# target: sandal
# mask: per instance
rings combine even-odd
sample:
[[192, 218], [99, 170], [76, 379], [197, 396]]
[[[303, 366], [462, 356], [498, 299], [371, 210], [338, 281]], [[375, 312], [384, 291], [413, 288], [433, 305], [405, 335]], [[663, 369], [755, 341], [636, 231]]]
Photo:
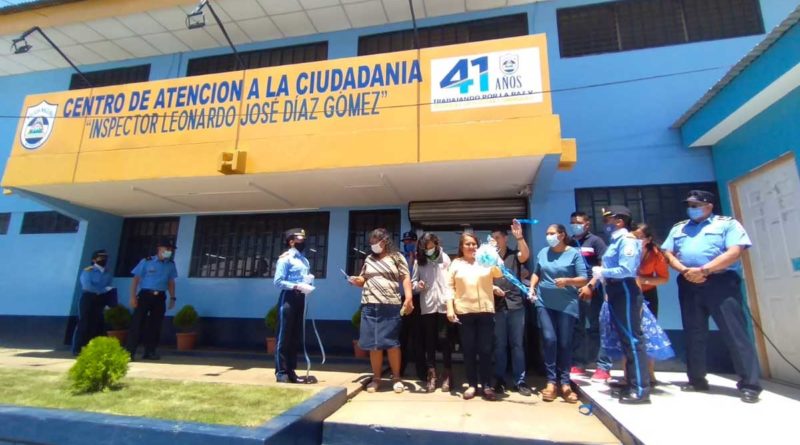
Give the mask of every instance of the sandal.
[[366, 387], [367, 392], [370, 393], [375, 393], [378, 389], [379, 385], [378, 381], [372, 380]]
[[395, 393], [400, 393], [404, 392], [405, 388], [404, 384], [400, 380], [396, 380], [393, 385], [393, 389]]
[[554, 401], [556, 397], [556, 387], [554, 383], [548, 382], [545, 388], [541, 391], [542, 399], [543, 401], [550, 402]]
[[451, 374], [449, 370], [445, 370], [444, 373], [441, 384], [441, 388], [442, 392], [450, 392], [451, 386]]
[[573, 391], [570, 385], [566, 384], [561, 386], [561, 391], [562, 397], [565, 402], [573, 404], [578, 402], [578, 396]]
[[476, 393], [476, 388], [474, 387], [469, 387], [463, 394], [463, 398], [464, 400], [468, 400], [474, 398]]

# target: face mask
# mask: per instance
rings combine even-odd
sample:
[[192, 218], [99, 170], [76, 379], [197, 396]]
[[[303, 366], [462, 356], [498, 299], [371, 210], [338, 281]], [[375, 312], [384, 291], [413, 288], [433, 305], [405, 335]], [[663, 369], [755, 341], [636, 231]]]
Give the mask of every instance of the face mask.
[[426, 257], [427, 256], [433, 258], [437, 252], [437, 249], [435, 248], [431, 248], [433, 249], [429, 249], [425, 250]]
[[575, 236], [580, 236], [584, 234], [585, 233], [585, 229], [583, 224], [571, 224], [572, 231]]
[[107, 260], [106, 258], [102, 258], [95, 261], [96, 264], [101, 267], [105, 267], [107, 264]]
[[383, 251], [383, 247], [381, 247], [380, 242], [379, 243], [373, 244], [371, 245], [371, 249], [374, 254], [381, 254]]
[[616, 224], [612, 223], [608, 224], [605, 224], [604, 228], [606, 233], [610, 234], [617, 230]]
[[692, 207], [688, 207], [687, 210], [687, 214], [690, 219], [695, 220], [702, 218], [704, 214], [704, 212], [703, 208], [699, 207], [696, 208]]
[[404, 244], [403, 248], [405, 253], [411, 253], [415, 251], [416, 250], [416, 246], [413, 244]]
[[294, 247], [298, 252], [302, 253], [303, 252], [305, 248], [305, 243], [303, 242], [299, 242], [301, 243], [296, 243], [295, 242]]
[[558, 235], [556, 234], [554, 235], [548, 235], [546, 236], [546, 240], [548, 244], [550, 247], [554, 247], [558, 245], [560, 241], [559, 242]]
[[165, 259], [170, 259], [172, 256], [172, 251], [167, 250], [162, 253], [162, 257]]

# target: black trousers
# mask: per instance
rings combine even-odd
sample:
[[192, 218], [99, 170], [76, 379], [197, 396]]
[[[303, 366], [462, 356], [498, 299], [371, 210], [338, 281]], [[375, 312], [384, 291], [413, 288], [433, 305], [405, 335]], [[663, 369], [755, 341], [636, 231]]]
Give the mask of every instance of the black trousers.
[[754, 345], [749, 334], [743, 308], [740, 276], [734, 270], [722, 273], [710, 275], [703, 284], [692, 284], [681, 276], [678, 277], [679, 297], [683, 325], [687, 338], [687, 371], [690, 383], [704, 383], [707, 371], [706, 366], [706, 356], [709, 316], [713, 317], [730, 353], [735, 371], [740, 379], [738, 387], [760, 391], [759, 375], [760, 371], [758, 359]]
[[[418, 336], [417, 349], [425, 352], [424, 362], [427, 369], [436, 369], [436, 356], [437, 346], [440, 346], [443, 357], [443, 366], [446, 371], [452, 369], [452, 347], [456, 340], [456, 334], [454, 325], [448, 321], [445, 314], [439, 313], [432, 313], [430, 314], [420, 315], [420, 319], [422, 327], [423, 335]], [[440, 339], [440, 333], [443, 328], [445, 331], [445, 339]]]
[[466, 378], [469, 386], [477, 388], [479, 383], [485, 388], [493, 387], [493, 372], [492, 368], [494, 340], [494, 313], [473, 313], [469, 314], [458, 315], [460, 322], [461, 341]]
[[414, 309], [410, 315], [403, 316], [401, 319], [400, 339], [401, 357], [401, 367], [400, 372], [401, 376], [405, 375], [405, 371], [408, 363], [412, 361], [415, 363], [415, 367], [416, 375], [419, 380], [425, 380], [427, 376], [425, 349], [419, 346], [424, 335], [421, 317], [420, 298], [419, 294], [414, 294], [412, 297]]
[[643, 297], [634, 277], [619, 280], [613, 279], [606, 279], [606, 292], [613, 321], [621, 333], [620, 338], [627, 361], [625, 372], [632, 389], [640, 395], [649, 394], [650, 386], [650, 379], [644, 338], [641, 326], [641, 316]]
[[146, 354], [150, 354], [155, 353], [160, 337], [162, 325], [166, 308], [166, 292], [161, 292], [157, 295], [150, 291], [146, 290], [140, 290], [137, 296], [138, 302], [133, 314], [131, 328], [129, 332], [127, 348], [133, 358], [140, 342], [144, 344]]
[[83, 292], [79, 302], [79, 317], [74, 336], [72, 353], [76, 356], [88, 342], [95, 337], [103, 335], [104, 331], [104, 315], [103, 311], [107, 301], [106, 294], [97, 294], [89, 292]]
[[305, 295], [298, 291], [282, 291], [279, 298], [278, 307], [279, 312], [278, 331], [275, 356], [275, 376], [296, 376], [297, 360], [297, 353], [302, 337], [303, 319], [305, 304]]

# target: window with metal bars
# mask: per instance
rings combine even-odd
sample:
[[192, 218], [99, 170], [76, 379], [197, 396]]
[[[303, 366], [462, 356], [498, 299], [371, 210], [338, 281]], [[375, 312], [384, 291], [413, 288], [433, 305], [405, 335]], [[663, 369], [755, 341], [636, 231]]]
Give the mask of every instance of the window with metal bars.
[[48, 234], [71, 233], [77, 233], [79, 226], [79, 221], [55, 211], [39, 211], [35, 212], [26, 212], [24, 215], [20, 234]]
[[9, 213], [0, 213], [0, 235], [8, 234], [7, 233], [11, 214]]
[[179, 224], [179, 217], [156, 217], [152, 218], [124, 218], [118, 253], [115, 275], [119, 277], [132, 277], [131, 271], [142, 259], [157, 253], [157, 243], [162, 240], [176, 242]]
[[[623, 205], [631, 209], [633, 223], [646, 222], [653, 228], [657, 240], [665, 239], [673, 225], [678, 222], [687, 219], [684, 200], [690, 190], [705, 190], [717, 194], [717, 186], [715, 182], [705, 182], [701, 183], [691, 183], [616, 187], [584, 188], [575, 190], [576, 209], [587, 213], [594, 228], [603, 228], [602, 209], [614, 205]], [[714, 203], [715, 212], [721, 207], [717, 198]]]
[[557, 17], [560, 53], [562, 57], [575, 57], [600, 53], [625, 51], [759, 34], [765, 33], [759, 0], [623, 0], [576, 7], [557, 9]]
[[400, 247], [400, 239], [401, 217], [400, 210], [394, 209], [388, 209], [384, 210], [354, 211], [349, 212], [349, 228], [347, 258], [347, 271], [348, 275], [356, 275], [360, 272], [367, 254], [371, 253], [371, 250], [368, 237], [371, 231], [377, 228], [383, 228], [392, 234], [392, 238], [396, 246]]
[[83, 73], [92, 85], [87, 85], [83, 78], [76, 73], [72, 75], [69, 90], [127, 84], [139, 82], [145, 82], [149, 80], [151, 65], [149, 64], [88, 72]]
[[273, 278], [278, 257], [285, 251], [284, 232], [293, 228], [303, 228], [306, 232], [306, 249], [304, 253], [310, 263], [311, 273], [318, 278], [325, 278], [328, 242], [329, 220], [329, 212], [307, 213], [224, 215], [198, 216], [197, 220], [189, 276], [208, 278]]
[[328, 41], [308, 44], [243, 52], [239, 53], [245, 68], [237, 68], [237, 62], [234, 53], [190, 59], [187, 68], [187, 76], [192, 76], [225, 72], [234, 71], [242, 69], [250, 69], [327, 60], [328, 56]]
[[[526, 13], [502, 16], [444, 25], [418, 28], [420, 47], [425, 48], [519, 36], [528, 35], [528, 21]], [[366, 55], [393, 52], [414, 49], [414, 31], [413, 29], [363, 36], [359, 38], [358, 55]]]

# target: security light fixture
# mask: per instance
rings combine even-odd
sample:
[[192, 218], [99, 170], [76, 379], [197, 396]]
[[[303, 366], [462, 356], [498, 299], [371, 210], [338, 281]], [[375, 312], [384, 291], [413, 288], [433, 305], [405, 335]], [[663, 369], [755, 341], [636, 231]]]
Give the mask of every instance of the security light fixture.
[[93, 87], [92, 83], [87, 78], [56, 44], [44, 33], [42, 29], [37, 26], [34, 26], [23, 33], [19, 38], [13, 39], [11, 47], [13, 54], [23, 54], [28, 52], [32, 49], [32, 45], [29, 44], [26, 39], [32, 33], [37, 32], [60, 54], [63, 59], [67, 61], [70, 65], [79, 75], [88, 87]]
[[195, 29], [205, 27], [205, 17], [202, 9], [206, 6], [211, 13], [223, 34], [226, 40], [234, 53], [237, 65], [236, 69], [245, 69], [246, 67], [228, 34], [223, 24], [212, 7], [210, 0], [201, 0], [192, 12], [188, 13], [186, 17], [186, 25], [188, 29]]

